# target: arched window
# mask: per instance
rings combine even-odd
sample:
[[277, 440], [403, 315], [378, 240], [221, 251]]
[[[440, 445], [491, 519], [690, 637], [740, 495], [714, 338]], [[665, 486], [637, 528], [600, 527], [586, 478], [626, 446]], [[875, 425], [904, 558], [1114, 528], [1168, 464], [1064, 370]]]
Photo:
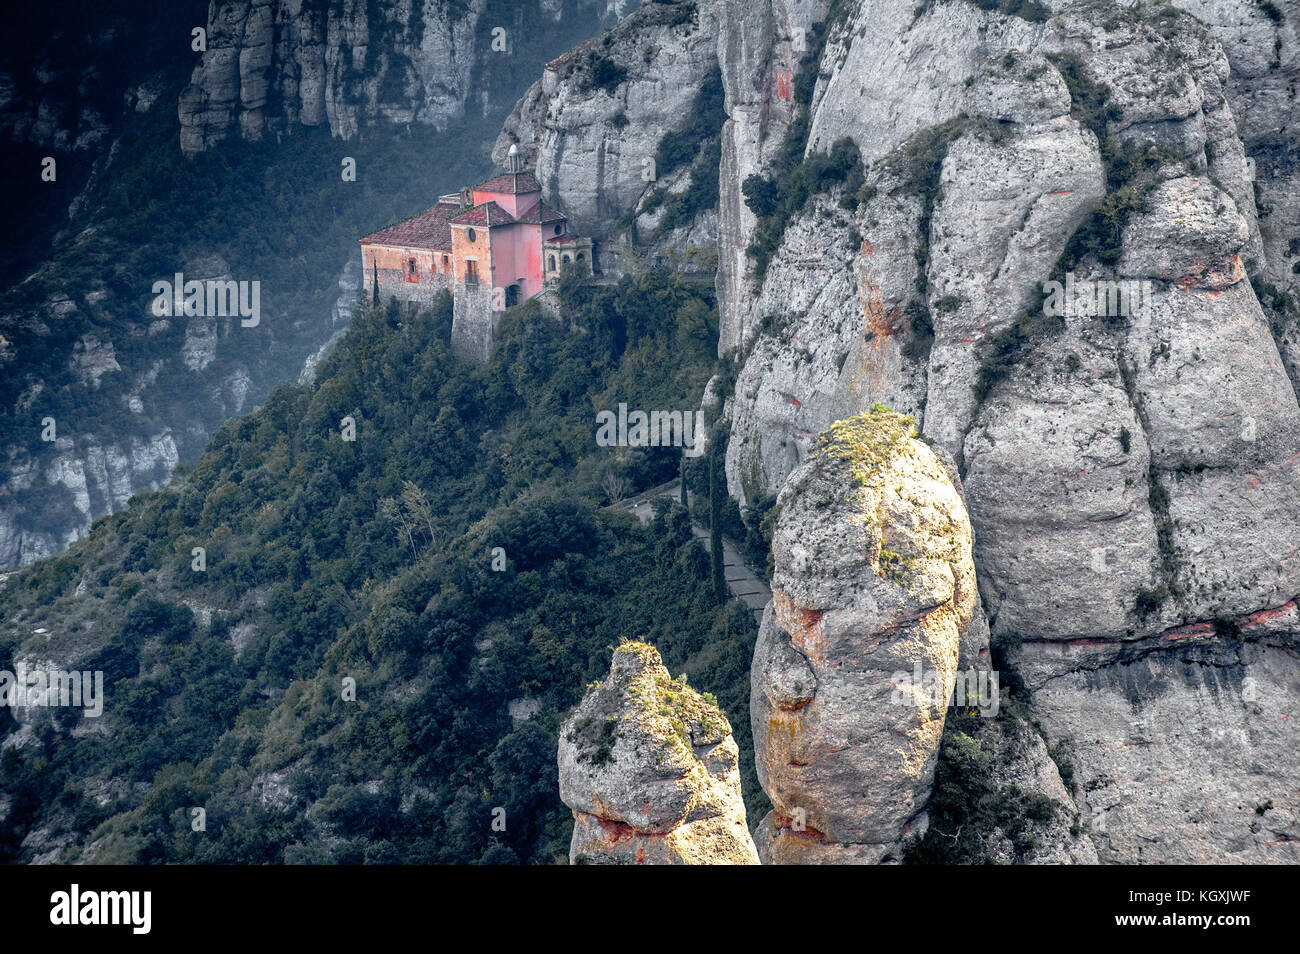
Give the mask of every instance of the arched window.
[[555, 255], [553, 254], [549, 256], [549, 266], [548, 270], [552, 272], [556, 270], [557, 266]]
[[563, 230], [563, 224], [557, 224], [554, 228], [554, 234], [558, 236], [562, 234]]
[[570, 253], [565, 253], [562, 258], [563, 262], [568, 263], [572, 261], [572, 257]]
[[584, 261], [585, 257], [583, 252], [578, 252], [576, 256], [576, 260], [580, 262]]

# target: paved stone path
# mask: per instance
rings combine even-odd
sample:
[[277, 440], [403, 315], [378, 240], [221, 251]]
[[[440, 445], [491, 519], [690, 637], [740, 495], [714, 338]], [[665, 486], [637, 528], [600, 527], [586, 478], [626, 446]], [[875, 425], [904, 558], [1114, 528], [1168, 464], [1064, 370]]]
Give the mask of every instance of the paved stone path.
[[[734, 544], [724, 537], [723, 542], [723, 560], [725, 581], [733, 597], [741, 599], [754, 615], [756, 622], [760, 623], [765, 607], [771, 599], [771, 591], [762, 575], [754, 572], [745, 562]], [[661, 485], [620, 503], [617, 507], [633, 514], [644, 524], [653, 518], [652, 500], [661, 497], [670, 497], [676, 500], [680, 499], [679, 481], [674, 481]], [[709, 528], [692, 523], [692, 532], [704, 545], [706, 552], [711, 552]]]

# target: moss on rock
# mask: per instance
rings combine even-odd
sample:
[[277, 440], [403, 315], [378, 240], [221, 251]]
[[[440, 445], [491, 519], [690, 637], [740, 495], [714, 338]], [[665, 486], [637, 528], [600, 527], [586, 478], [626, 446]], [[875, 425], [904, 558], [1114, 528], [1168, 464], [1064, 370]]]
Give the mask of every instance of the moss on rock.
[[903, 451], [908, 440], [917, 434], [915, 419], [894, 411], [881, 403], [876, 403], [865, 413], [833, 423], [819, 438], [815, 454], [827, 467], [835, 464], [848, 465], [854, 487], [866, 486], [870, 480]]

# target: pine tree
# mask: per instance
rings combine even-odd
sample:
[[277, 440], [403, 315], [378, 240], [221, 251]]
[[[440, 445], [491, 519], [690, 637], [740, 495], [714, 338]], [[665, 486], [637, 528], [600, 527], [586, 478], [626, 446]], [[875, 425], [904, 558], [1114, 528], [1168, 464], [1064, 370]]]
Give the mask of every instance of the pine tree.
[[726, 497], [719, 462], [720, 455], [715, 448], [710, 455], [709, 472], [710, 504], [710, 541], [712, 572], [715, 594], [719, 604], [725, 603], [727, 596], [724, 566], [722, 527], [722, 513]]

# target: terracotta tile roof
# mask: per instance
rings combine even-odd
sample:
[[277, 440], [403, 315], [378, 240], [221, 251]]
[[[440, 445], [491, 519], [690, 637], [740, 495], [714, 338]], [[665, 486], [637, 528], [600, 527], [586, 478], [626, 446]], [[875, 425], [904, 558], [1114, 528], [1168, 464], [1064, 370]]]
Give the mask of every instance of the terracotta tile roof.
[[514, 224], [516, 220], [503, 208], [495, 202], [481, 203], [450, 219], [450, 224], [461, 225], [495, 227], [501, 225]]
[[565, 221], [567, 217], [562, 213], [543, 202], [539, 202], [519, 217], [516, 221], [526, 224], [542, 224], [560, 221]]
[[473, 187], [475, 191], [493, 192], [507, 194], [523, 194], [540, 191], [540, 185], [532, 172], [506, 173], [492, 178]]
[[441, 202], [432, 208], [415, 216], [389, 225], [362, 238], [361, 243], [423, 248], [447, 251], [451, 250], [451, 231], [448, 223], [464, 209], [457, 204]]

